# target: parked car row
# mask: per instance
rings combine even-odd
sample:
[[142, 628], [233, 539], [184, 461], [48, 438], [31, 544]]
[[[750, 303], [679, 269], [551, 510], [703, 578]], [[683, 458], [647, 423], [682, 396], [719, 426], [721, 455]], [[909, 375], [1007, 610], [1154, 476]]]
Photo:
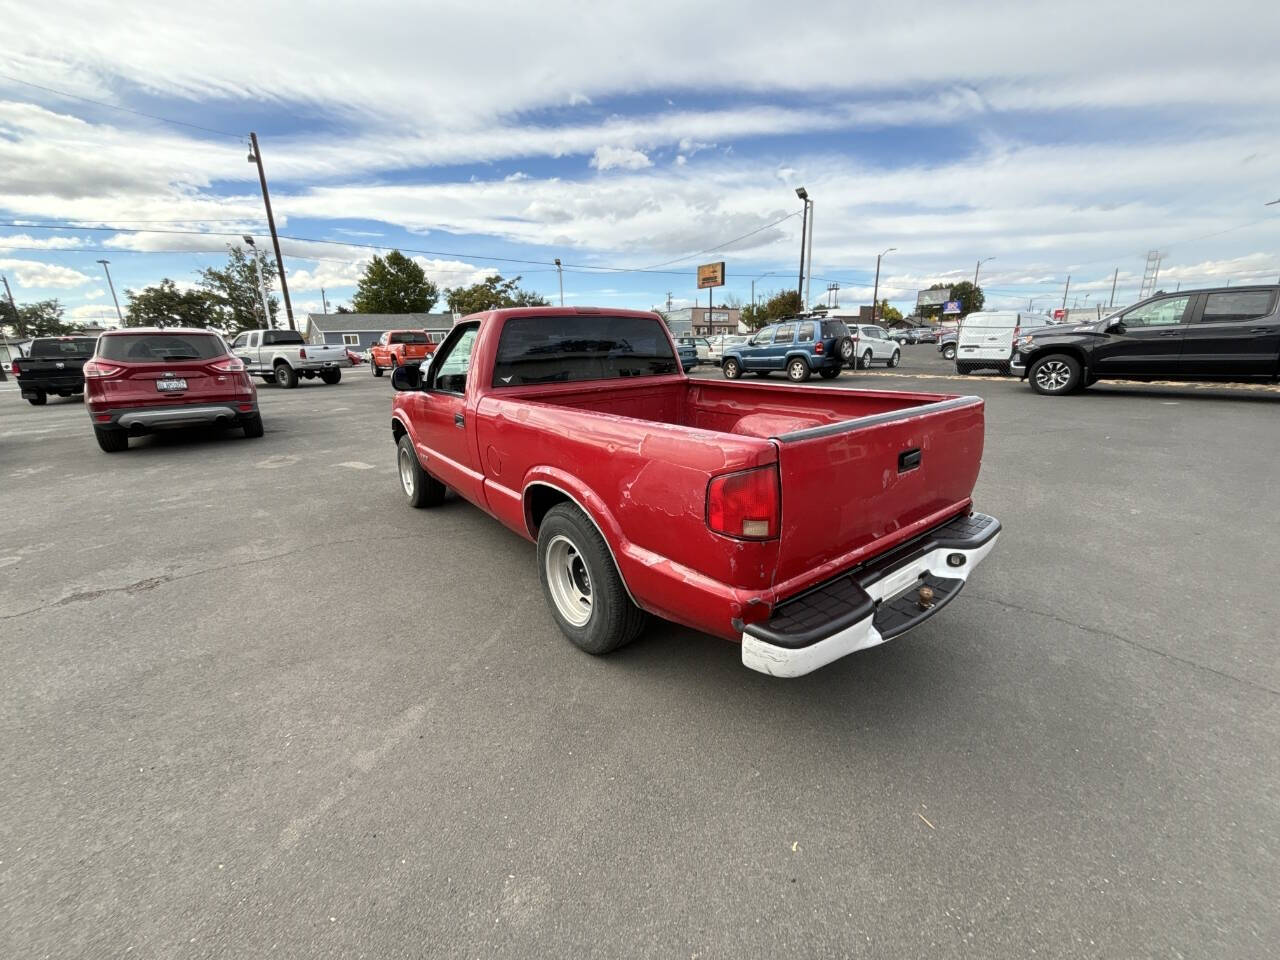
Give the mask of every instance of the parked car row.
[[746, 371], [764, 377], [775, 371], [785, 371], [789, 380], [798, 383], [806, 382], [815, 373], [825, 379], [834, 379], [845, 366], [864, 369], [876, 362], [883, 362], [889, 367], [897, 367], [901, 359], [901, 350], [883, 327], [869, 325], [847, 326], [843, 320], [818, 317], [799, 317], [764, 326], [745, 342], [725, 346], [721, 360], [721, 367], [726, 379], [737, 379]]

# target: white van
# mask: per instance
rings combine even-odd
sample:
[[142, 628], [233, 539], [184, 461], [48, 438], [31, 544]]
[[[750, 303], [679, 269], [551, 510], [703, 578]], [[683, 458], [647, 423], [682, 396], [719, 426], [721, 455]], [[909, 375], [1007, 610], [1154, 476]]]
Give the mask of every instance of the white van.
[[[982, 311], [969, 314], [959, 324], [956, 356], [955, 360], [957, 373], [965, 373], [984, 368], [995, 369], [1008, 375], [1015, 344], [1024, 320], [1023, 314], [1016, 311]], [[1027, 327], [1043, 325], [1043, 317], [1037, 324], [1029, 313], [1025, 318]]]

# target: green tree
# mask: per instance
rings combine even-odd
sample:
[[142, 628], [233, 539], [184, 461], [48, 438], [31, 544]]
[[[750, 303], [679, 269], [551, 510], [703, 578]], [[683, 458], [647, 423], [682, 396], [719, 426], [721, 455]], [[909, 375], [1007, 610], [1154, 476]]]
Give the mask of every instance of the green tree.
[[404, 313], [429, 312], [439, 299], [438, 287], [427, 278], [422, 267], [395, 249], [384, 258], [375, 255], [363, 272], [352, 301], [354, 311], [361, 313]]
[[72, 333], [75, 327], [63, 321], [63, 307], [57, 299], [52, 299], [19, 305], [16, 314], [7, 300], [0, 300], [0, 324], [12, 329], [15, 338], [22, 339], [29, 337], [56, 336]]
[[785, 290], [773, 294], [762, 304], [745, 307], [740, 314], [740, 319], [749, 329], [754, 330], [783, 317], [796, 315], [802, 312], [801, 306], [802, 302], [800, 295], [797, 290]]
[[903, 316], [900, 310], [890, 305], [887, 299], [881, 298], [877, 312], [877, 317], [879, 322], [884, 323], [889, 323], [901, 321]]
[[[935, 283], [926, 289], [933, 290], [950, 288], [950, 299], [960, 301], [961, 317], [973, 312], [980, 311], [985, 303], [985, 297], [981, 287], [974, 285], [970, 280], [952, 284], [942, 283]], [[939, 306], [921, 307], [921, 316], [930, 316], [941, 315], [943, 307]]]
[[495, 274], [476, 284], [446, 291], [447, 302], [452, 312], [463, 315], [494, 309], [524, 306], [547, 306], [548, 301], [535, 292], [524, 290], [518, 287], [520, 276], [504, 280], [501, 276]]
[[139, 291], [126, 289], [127, 305], [125, 323], [129, 327], [152, 326], [176, 326], [221, 329], [227, 328], [227, 312], [214, 296], [206, 290], [194, 290], [180, 291], [172, 279], [164, 278], [158, 284], [146, 287]]
[[[206, 268], [199, 271], [199, 283], [208, 293], [222, 313], [225, 332], [234, 334], [246, 329], [260, 327], [262, 310], [254, 264], [241, 247], [228, 244], [228, 262], [223, 268]], [[264, 283], [269, 290], [276, 276], [275, 265], [264, 258], [261, 265]], [[269, 295], [268, 302], [273, 326], [278, 307], [276, 298]]]

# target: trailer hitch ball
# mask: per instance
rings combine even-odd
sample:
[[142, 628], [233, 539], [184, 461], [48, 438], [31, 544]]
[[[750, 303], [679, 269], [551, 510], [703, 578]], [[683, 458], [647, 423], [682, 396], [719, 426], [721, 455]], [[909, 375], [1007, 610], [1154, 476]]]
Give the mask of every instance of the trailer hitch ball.
[[921, 610], [927, 610], [933, 606], [935, 597], [933, 589], [927, 585], [922, 585], [918, 591], [918, 605]]

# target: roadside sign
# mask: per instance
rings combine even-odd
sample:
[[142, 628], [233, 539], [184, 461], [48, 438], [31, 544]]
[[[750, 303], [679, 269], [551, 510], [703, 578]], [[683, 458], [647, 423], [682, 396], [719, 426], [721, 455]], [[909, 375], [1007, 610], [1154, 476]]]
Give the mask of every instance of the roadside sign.
[[948, 300], [944, 304], [943, 314], [960, 314], [962, 311], [961, 306], [961, 302], [957, 300]]
[[725, 261], [697, 266], [697, 285], [699, 289], [723, 286], [725, 282]]
[[1058, 308], [1053, 310], [1052, 315], [1053, 319], [1060, 320], [1064, 318], [1066, 314], [1066, 310]]
[[941, 305], [947, 302], [951, 296], [951, 288], [941, 288], [943, 289], [925, 290], [918, 291], [917, 298], [917, 307], [928, 307]]

